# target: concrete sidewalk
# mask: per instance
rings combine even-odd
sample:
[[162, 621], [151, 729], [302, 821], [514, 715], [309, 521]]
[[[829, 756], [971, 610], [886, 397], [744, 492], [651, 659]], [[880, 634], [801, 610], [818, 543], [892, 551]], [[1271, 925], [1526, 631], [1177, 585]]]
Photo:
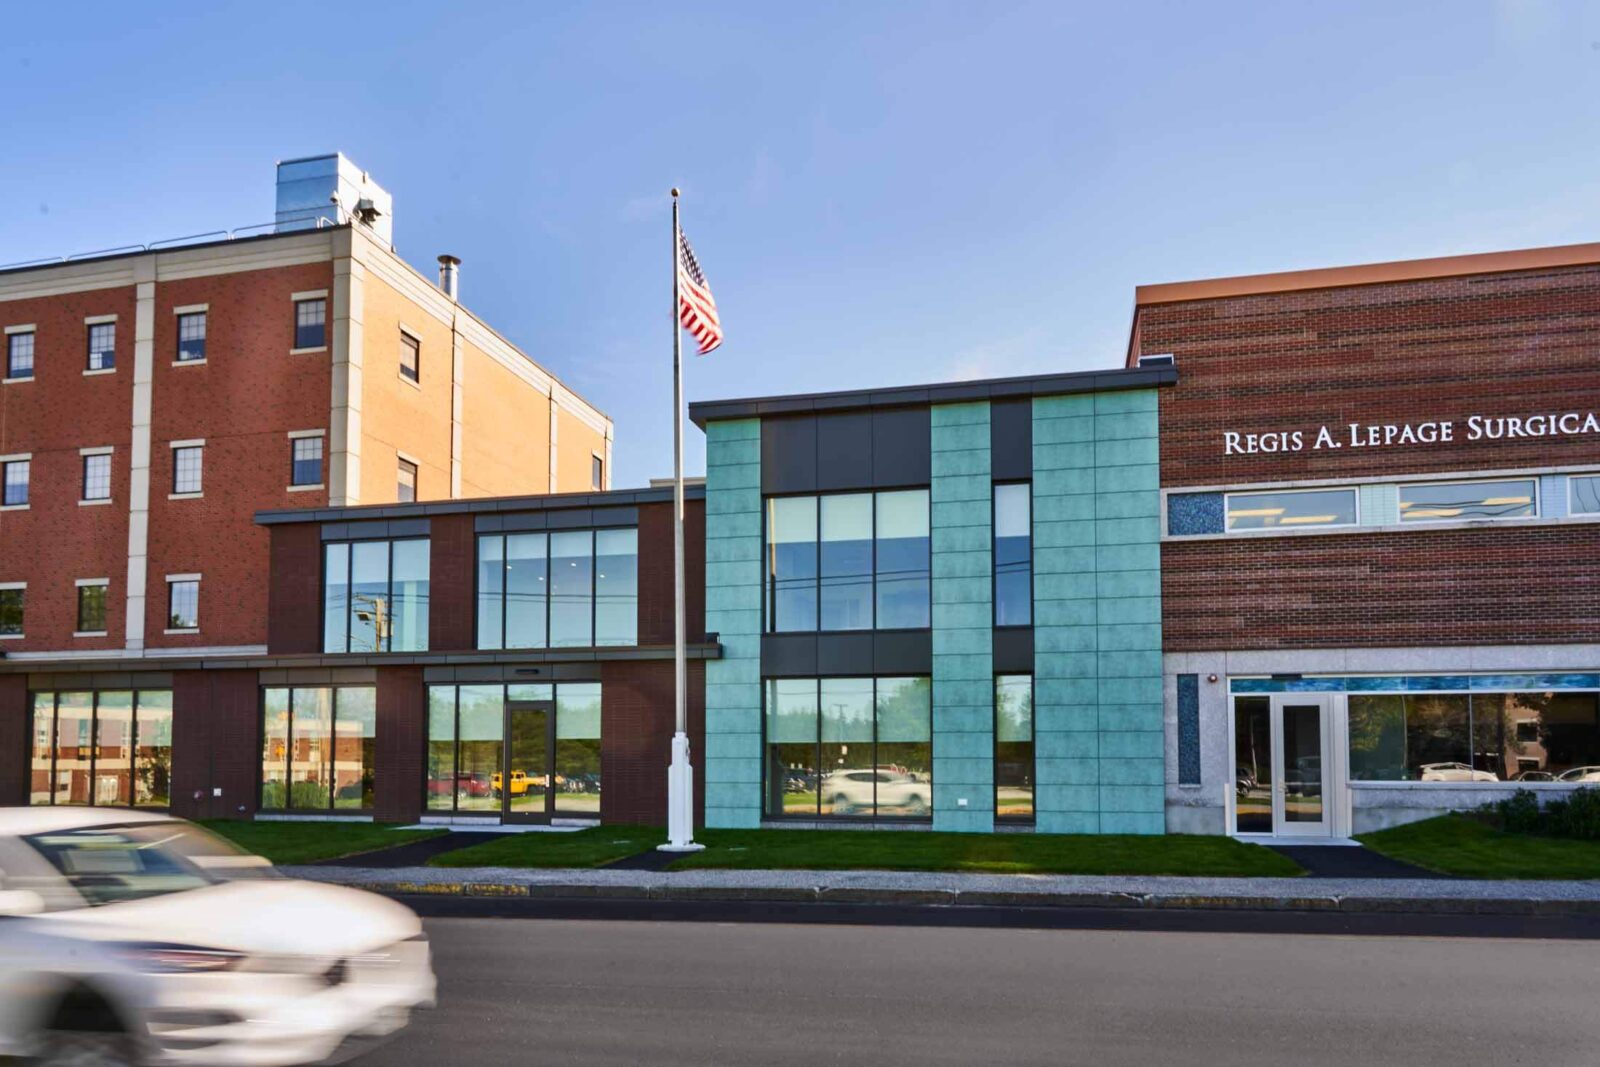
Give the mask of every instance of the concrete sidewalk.
[[1600, 881], [1493, 881], [1355, 878], [1226, 878], [968, 874], [932, 872], [839, 871], [711, 871], [660, 872], [610, 869], [431, 868], [427, 867], [375, 868], [314, 866], [281, 868], [292, 877], [349, 885], [394, 895], [435, 895], [637, 900], [752, 901], [950, 906], [1307, 911], [1319, 912], [1529, 915], [1600, 915]]

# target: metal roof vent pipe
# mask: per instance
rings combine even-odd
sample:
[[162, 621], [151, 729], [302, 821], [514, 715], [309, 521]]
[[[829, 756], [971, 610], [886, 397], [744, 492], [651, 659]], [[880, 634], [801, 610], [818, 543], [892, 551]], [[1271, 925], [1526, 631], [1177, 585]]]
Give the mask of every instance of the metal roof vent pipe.
[[458, 292], [460, 259], [452, 255], [444, 254], [437, 257], [439, 265], [439, 288], [453, 301], [458, 301]]

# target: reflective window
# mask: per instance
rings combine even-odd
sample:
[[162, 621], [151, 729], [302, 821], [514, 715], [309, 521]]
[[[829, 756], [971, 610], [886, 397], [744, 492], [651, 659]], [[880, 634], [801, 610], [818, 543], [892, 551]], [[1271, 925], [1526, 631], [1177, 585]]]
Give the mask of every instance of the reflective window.
[[301, 349], [324, 347], [326, 343], [326, 301], [323, 297], [294, 302], [295, 320], [294, 348]]
[[881, 493], [877, 495], [876, 551], [877, 629], [928, 628], [931, 616], [931, 561], [929, 495], [927, 489]]
[[168, 580], [168, 613], [166, 625], [168, 629], [198, 629], [198, 605], [200, 584], [198, 580], [190, 579]]
[[409, 334], [402, 332], [400, 336], [400, 353], [399, 372], [402, 377], [417, 383], [420, 379], [420, 341]]
[[498, 782], [503, 775], [505, 714], [504, 703], [504, 687], [499, 685], [460, 686], [458, 694], [458, 725], [459, 737], [458, 758], [457, 811], [501, 811]]
[[290, 484], [294, 486], [322, 485], [323, 477], [322, 469], [323, 461], [324, 437], [319, 436], [293, 438], [291, 445], [291, 477]]
[[1600, 475], [1584, 475], [1569, 478], [1570, 492], [1569, 505], [1571, 514], [1600, 514]]
[[24, 621], [26, 590], [21, 585], [7, 588], [0, 588], [0, 636], [22, 636], [24, 632]]
[[782, 497], [768, 499], [766, 521], [766, 601], [768, 629], [777, 632], [816, 631], [818, 614], [817, 501], [815, 497]]
[[113, 368], [115, 364], [115, 340], [116, 324], [112, 322], [90, 324], [88, 332], [87, 370], [104, 370]]
[[995, 614], [995, 626], [1022, 626], [1031, 624], [1032, 593], [1031, 556], [1031, 484], [1021, 483], [994, 486], [994, 540], [993, 551]]
[[604, 462], [602, 457], [598, 455], [591, 455], [591, 490], [598, 492], [604, 489]]
[[1536, 481], [1530, 479], [1445, 483], [1402, 483], [1398, 488], [1400, 518], [1402, 522], [1447, 521], [1471, 519], [1533, 517], [1537, 515]]
[[1600, 696], [1592, 692], [1447, 693], [1443, 694], [1351, 694], [1348, 698], [1351, 778], [1357, 780], [1445, 782], [1459, 781], [1600, 782]]
[[931, 614], [928, 490], [889, 492], [770, 498], [766, 501], [765, 590], [766, 628], [773, 632], [794, 632], [928, 628]]
[[34, 375], [34, 332], [25, 332], [8, 334], [6, 339], [8, 356], [6, 376], [9, 379], [31, 379]]
[[873, 614], [873, 496], [869, 493], [826, 496], [820, 498], [820, 620], [817, 629], [834, 631], [872, 629]]
[[416, 464], [404, 459], [398, 459], [397, 464], [397, 501], [401, 503], [415, 502], [417, 498], [418, 469]]
[[82, 456], [82, 474], [81, 499], [85, 501], [110, 500], [111, 496], [111, 466], [112, 456], [108, 453], [99, 453]]
[[612, 646], [637, 645], [638, 611], [638, 559], [637, 530], [632, 527], [480, 536], [478, 540], [477, 643], [480, 649]]
[[601, 736], [601, 686], [599, 682], [563, 683], [555, 686], [556, 736], [554, 771], [556, 813], [598, 818], [600, 810]]
[[1227, 531], [1353, 525], [1357, 522], [1357, 491], [1353, 489], [1308, 490], [1250, 493], [1229, 493], [1226, 498], [1226, 527]]
[[768, 679], [764, 691], [766, 744], [765, 808], [767, 815], [852, 818], [926, 818], [932, 808], [931, 683], [927, 677], [874, 678]]
[[387, 541], [336, 542], [324, 545], [324, 652], [340, 653], [425, 651], [428, 646], [430, 570], [430, 543], [426, 537]]
[[172, 490], [173, 494], [184, 494], [199, 493], [203, 491], [203, 446], [182, 446], [172, 448], [173, 466], [173, 477]]
[[0, 464], [0, 471], [3, 471], [3, 505], [9, 507], [29, 504], [29, 488], [31, 460], [14, 460]]
[[77, 634], [104, 634], [107, 630], [107, 598], [108, 586], [103, 583], [77, 585]]
[[1235, 833], [1271, 833], [1274, 828], [1272, 792], [1273, 786], [1270, 699], [1264, 696], [1242, 696], [1235, 699], [1234, 727], [1235, 807]]
[[1035, 766], [1033, 698], [1033, 678], [1029, 675], [1000, 675], [995, 682], [995, 813], [998, 818], [1032, 818], [1035, 813]]
[[337, 809], [371, 810], [375, 764], [376, 690], [371, 687], [288, 687], [264, 689], [260, 807], [264, 810], [323, 811]]
[[32, 699], [31, 783], [29, 792], [30, 804], [166, 807], [170, 801], [171, 740], [171, 691], [111, 691], [35, 692]]
[[177, 315], [177, 344], [176, 361], [181, 362], [190, 362], [204, 360], [206, 356], [207, 312], [198, 312]]

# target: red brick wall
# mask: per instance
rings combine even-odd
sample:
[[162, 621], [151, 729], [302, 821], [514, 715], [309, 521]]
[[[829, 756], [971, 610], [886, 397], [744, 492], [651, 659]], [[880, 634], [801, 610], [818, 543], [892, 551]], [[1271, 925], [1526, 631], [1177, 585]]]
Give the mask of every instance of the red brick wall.
[[434, 516], [430, 520], [430, 573], [429, 650], [469, 650], [474, 648], [476, 540], [473, 515], [468, 514]]
[[29, 787], [31, 742], [29, 727], [30, 708], [26, 675], [0, 675], [0, 806], [27, 804]]
[[[1519, 416], [1600, 408], [1600, 266], [1560, 269], [1144, 306], [1139, 315], [1139, 353], [1174, 353], [1180, 380], [1176, 388], [1160, 390], [1162, 485], [1171, 486], [1346, 477], [1600, 462], [1600, 436], [1466, 442], [1464, 422], [1470, 414]], [[1449, 418], [1458, 422], [1454, 444], [1310, 451], [1310, 439], [1319, 425], [1341, 428], [1349, 422], [1394, 423]], [[1272, 455], [1224, 455], [1223, 430], [1306, 432], [1307, 451]]]
[[377, 729], [375, 745], [374, 791], [374, 817], [380, 821], [415, 822], [421, 814], [427, 717], [427, 694], [422, 668], [381, 668], [377, 674]]
[[274, 654], [314, 653], [322, 651], [321, 559], [322, 549], [320, 526], [314, 522], [269, 526], [270, 550], [270, 581], [268, 601], [268, 651]]
[[[666, 824], [666, 782], [675, 717], [674, 664], [670, 659], [645, 661], [613, 661], [602, 664], [602, 820], [607, 823]], [[697, 824], [703, 821], [704, 666], [700, 661], [689, 663], [689, 729], [696, 780], [695, 807]]]
[[[257, 808], [261, 750], [258, 672], [251, 670], [177, 671], [173, 676], [173, 726], [172, 813], [187, 818], [251, 818]], [[223, 792], [219, 798], [211, 794], [219, 786]]]
[[[29, 510], [0, 512], [0, 581], [27, 581], [25, 638], [3, 642], [6, 651], [122, 647], [127, 561], [127, 515], [131, 429], [135, 292], [131, 286], [0, 303], [0, 326], [35, 324], [35, 379], [0, 386], [0, 454], [32, 453]], [[106, 638], [72, 638], [76, 622], [76, 578], [111, 578]], [[80, 507], [82, 463], [79, 448], [113, 446], [111, 504]], [[87, 376], [87, 317], [116, 314], [115, 373]]]
[[[331, 392], [331, 373], [328, 353], [292, 356], [293, 292], [332, 288], [332, 264], [315, 264], [163, 282], [156, 291], [147, 638], [150, 647], [211, 646], [267, 643], [268, 533], [251, 520], [256, 509], [325, 505], [326, 495], [287, 492], [290, 476], [289, 431], [327, 427]], [[202, 573], [199, 634], [165, 635], [166, 573]], [[172, 440], [204, 438], [204, 498], [169, 501], [172, 484]], [[209, 304], [205, 365], [176, 367], [176, 306]]]
[[[639, 644], [671, 644], [675, 641], [673, 509], [671, 503], [643, 505], [639, 506]], [[687, 500], [685, 504], [685, 557], [687, 642], [700, 642], [704, 636], [705, 524], [703, 500]]]
[[[1180, 384], [1160, 392], [1161, 481], [1164, 486], [1213, 485], [1600, 463], [1600, 435], [1467, 442], [1466, 417], [1540, 414], [1600, 408], [1600, 267], [1574, 268], [1196, 301], [1140, 309], [1139, 352], [1176, 354]], [[1595, 641], [1600, 610], [1600, 527], [1596, 526], [1505, 527], [1174, 542], [1162, 545], [1164, 646], [1167, 651]], [[1401, 423], [1454, 419], [1456, 440], [1448, 444], [1311, 450], [1315, 430], [1324, 423], [1346, 441], [1346, 423]], [[1304, 433], [1304, 451], [1272, 454], [1224, 455], [1224, 430]]]

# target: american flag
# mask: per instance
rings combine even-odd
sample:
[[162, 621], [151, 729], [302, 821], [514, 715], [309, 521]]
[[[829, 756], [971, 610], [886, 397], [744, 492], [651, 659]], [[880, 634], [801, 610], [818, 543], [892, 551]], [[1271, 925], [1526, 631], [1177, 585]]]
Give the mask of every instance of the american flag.
[[692, 334], [698, 344], [700, 355], [708, 354], [722, 344], [723, 334], [714, 298], [686, 237], [680, 231], [678, 266], [679, 288], [679, 314], [681, 325]]

